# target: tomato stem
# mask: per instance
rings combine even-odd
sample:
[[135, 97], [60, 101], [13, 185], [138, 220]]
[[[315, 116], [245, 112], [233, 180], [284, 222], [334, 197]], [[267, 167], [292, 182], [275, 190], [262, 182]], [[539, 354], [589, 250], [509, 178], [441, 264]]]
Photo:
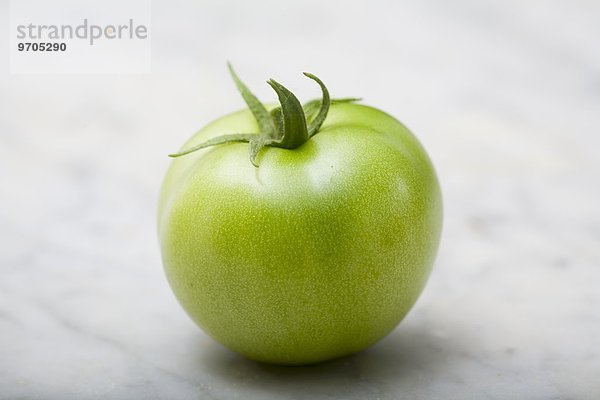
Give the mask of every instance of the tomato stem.
[[231, 63], [227, 63], [230, 74], [235, 83], [238, 90], [239, 91], [248, 107], [251, 111], [259, 126], [259, 129], [265, 136], [275, 138], [277, 133], [276, 131], [274, 122], [270, 114], [265, 107], [238, 77], [233, 68]]
[[305, 72], [305, 76], [315, 81], [320, 87], [322, 91], [322, 99], [311, 101], [302, 106], [296, 96], [281, 84], [272, 79], [266, 81], [277, 94], [280, 105], [270, 112], [265, 107], [238, 77], [231, 65], [228, 62], [228, 68], [237, 88], [257, 122], [259, 129], [258, 133], [241, 133], [221, 135], [210, 139], [200, 144], [170, 155], [170, 157], [179, 157], [207, 147], [234, 142], [244, 142], [249, 143], [249, 157], [252, 164], [258, 168], [257, 157], [262, 148], [266, 146], [288, 149], [294, 149], [302, 145], [318, 132], [327, 116], [331, 103], [353, 102], [360, 99], [351, 98], [332, 100], [324, 83], [315, 75]]
[[298, 147], [305, 143], [309, 138], [306, 119], [303, 109], [297, 97], [286, 88], [271, 78], [267, 83], [272, 87], [277, 94], [281, 105], [280, 110], [271, 114], [279, 121], [278, 126], [279, 134], [278, 141], [273, 144], [273, 146], [289, 149], [293, 149]]
[[310, 123], [308, 127], [308, 133], [309, 137], [311, 137], [318, 132], [328, 113], [331, 102], [328, 90], [324, 84], [319, 78], [312, 74], [305, 72], [304, 71], [304, 75], [318, 83], [321, 88], [322, 92], [322, 99], [320, 103], [320, 108], [318, 113], [314, 119]]

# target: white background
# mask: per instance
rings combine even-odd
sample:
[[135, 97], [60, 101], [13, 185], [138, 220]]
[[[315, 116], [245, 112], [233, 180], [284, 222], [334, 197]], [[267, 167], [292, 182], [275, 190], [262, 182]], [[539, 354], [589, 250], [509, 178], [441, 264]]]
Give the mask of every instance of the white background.
[[[311, 1], [300, 3], [273, 1], [176, 1], [152, 2], [152, 74], [101, 75], [10, 75], [8, 63], [8, 36], [0, 35], [0, 125], [0, 399], [109, 399], [142, 398], [197, 399], [342, 398], [373, 399], [596, 399], [600, 397], [600, 162], [597, 154], [600, 147], [600, 5], [595, 1]], [[262, 100], [276, 98], [264, 81], [273, 76], [305, 100], [317, 96], [319, 91], [300, 72], [311, 71], [323, 79], [335, 97], [358, 96], [404, 121], [422, 141], [437, 168], [445, 199], [445, 228], [436, 266], [425, 292], [405, 321], [381, 343], [356, 356], [313, 367], [290, 369], [254, 364], [220, 347], [197, 329], [175, 301], [163, 275], [155, 230], [155, 209], [160, 182], [169, 162], [167, 156], [204, 123], [244, 106], [224, 67], [227, 59]], [[8, 4], [1, 3], [2, 24], [8, 25]]]

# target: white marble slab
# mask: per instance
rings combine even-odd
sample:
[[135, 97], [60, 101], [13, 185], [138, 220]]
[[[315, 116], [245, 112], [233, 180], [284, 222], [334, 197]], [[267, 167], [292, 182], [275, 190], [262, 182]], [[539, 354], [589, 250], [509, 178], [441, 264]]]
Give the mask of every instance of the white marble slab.
[[[97, 76], [10, 76], [3, 63], [0, 76], [0, 399], [600, 399], [600, 41], [600, 5], [595, 1], [520, 1], [306, 2], [299, 5], [273, 1], [179, 2], [153, 2], [153, 73], [149, 75]], [[399, 328], [373, 348], [351, 357], [313, 367], [289, 368], [261, 365], [243, 359], [210, 340], [190, 322], [173, 297], [161, 270], [154, 220], [158, 188], [169, 159], [165, 157], [206, 121], [243, 106], [225, 70], [225, 60], [232, 60], [243, 78], [263, 99], [274, 99], [263, 80], [276, 77], [307, 99], [319, 91], [299, 73], [307, 69], [321, 76], [336, 97], [356, 96], [397, 116], [412, 128], [430, 152], [443, 185], [446, 213], [443, 241], [434, 272], [422, 298]]]

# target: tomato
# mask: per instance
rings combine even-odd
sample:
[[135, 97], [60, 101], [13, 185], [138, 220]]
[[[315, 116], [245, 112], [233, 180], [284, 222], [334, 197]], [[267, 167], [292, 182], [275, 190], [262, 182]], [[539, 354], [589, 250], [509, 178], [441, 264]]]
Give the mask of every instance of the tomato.
[[283, 364], [309, 364], [360, 351], [388, 334], [405, 316], [419, 296], [430, 273], [438, 245], [442, 222], [442, 204], [440, 190], [433, 166], [420, 143], [402, 123], [378, 109], [356, 103], [355, 99], [330, 100], [326, 87], [314, 75], [306, 74], [322, 86], [323, 99], [300, 106], [295, 96], [275, 81], [268, 81], [279, 96], [281, 107], [261, 105], [232, 71], [232, 75], [250, 108], [222, 117], [197, 132], [176, 156], [164, 180], [159, 206], [158, 227], [165, 273], [176, 297], [192, 319], [208, 334], [228, 348], [255, 360]]

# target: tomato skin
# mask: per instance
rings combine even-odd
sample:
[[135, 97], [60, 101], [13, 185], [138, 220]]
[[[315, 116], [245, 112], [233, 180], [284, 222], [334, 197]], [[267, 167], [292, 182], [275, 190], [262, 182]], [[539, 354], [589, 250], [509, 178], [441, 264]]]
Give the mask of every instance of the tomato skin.
[[[308, 364], [338, 357], [364, 349], [389, 333], [409, 311], [424, 287], [437, 251], [442, 223], [442, 199], [434, 169], [424, 150], [410, 131], [394, 118], [374, 108], [357, 104], [331, 104], [326, 121], [316, 135], [295, 150], [265, 147], [258, 156], [259, 168], [254, 167], [248, 160], [248, 143], [233, 143], [212, 147], [174, 160], [163, 183], [159, 207], [159, 234], [166, 275], [177, 298], [191, 318], [208, 334], [227, 347], [255, 360], [283, 364]], [[256, 121], [247, 109], [219, 119], [202, 129], [183, 146], [190, 147], [217, 135], [257, 131]]]

